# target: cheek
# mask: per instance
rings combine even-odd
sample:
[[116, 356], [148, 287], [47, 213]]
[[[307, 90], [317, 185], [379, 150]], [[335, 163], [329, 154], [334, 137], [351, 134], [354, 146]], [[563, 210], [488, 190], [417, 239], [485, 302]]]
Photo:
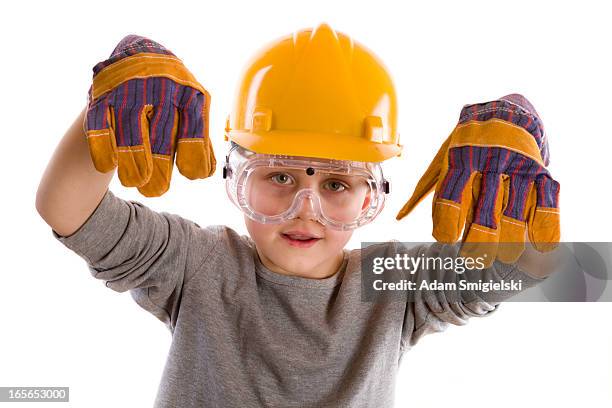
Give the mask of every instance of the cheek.
[[326, 237], [327, 245], [335, 250], [342, 249], [348, 242], [352, 236], [353, 231], [336, 231], [327, 229], [326, 233]]
[[246, 227], [253, 241], [260, 246], [263, 246], [267, 242], [271, 241], [277, 232], [278, 225], [268, 224], [262, 224], [252, 220], [246, 216], [244, 218]]

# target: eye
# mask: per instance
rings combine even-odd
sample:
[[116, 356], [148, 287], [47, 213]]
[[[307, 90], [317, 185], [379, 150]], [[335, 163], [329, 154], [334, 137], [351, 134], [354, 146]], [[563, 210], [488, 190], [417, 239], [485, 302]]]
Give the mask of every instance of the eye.
[[340, 192], [345, 191], [349, 187], [343, 183], [336, 180], [331, 180], [326, 183], [325, 184], [325, 188], [333, 192]]
[[291, 176], [285, 173], [278, 173], [271, 175], [270, 178], [274, 183], [282, 185], [287, 185], [291, 184], [292, 179]]

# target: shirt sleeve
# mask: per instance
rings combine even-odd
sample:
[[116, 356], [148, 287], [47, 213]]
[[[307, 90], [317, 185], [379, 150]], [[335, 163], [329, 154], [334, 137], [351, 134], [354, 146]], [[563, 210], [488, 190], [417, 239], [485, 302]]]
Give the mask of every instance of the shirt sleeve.
[[106, 286], [118, 292], [129, 291], [136, 302], [167, 325], [171, 332], [175, 325], [183, 287], [186, 283], [200, 268], [219, 241], [219, 229], [215, 226], [202, 228], [194, 222], [173, 214], [155, 211], [136, 201], [129, 201], [118, 198], [108, 189], [100, 203], [84, 224], [71, 236], [60, 236], [56, 231], [51, 230], [54, 237], [85, 260], [93, 277], [105, 281]]
[[[544, 281], [548, 277], [542, 278], [534, 277], [519, 268], [517, 264], [506, 264], [495, 260], [491, 267], [483, 269], [475, 269], [468, 272], [458, 273], [440, 268], [420, 268], [409, 278], [418, 284], [424, 280], [429, 282], [436, 281], [442, 283], [455, 282], [448, 286], [453, 289], [431, 290], [421, 290], [410, 292], [405, 314], [402, 332], [402, 351], [414, 346], [424, 335], [444, 331], [450, 324], [457, 325], [466, 325], [470, 317], [481, 317], [489, 315], [497, 310], [501, 302], [515, 295]], [[429, 246], [422, 246], [409, 251], [413, 257], [421, 255], [423, 259], [439, 258], [448, 260], [457, 258], [458, 245], [448, 245], [436, 243]], [[467, 285], [475, 288], [461, 289], [460, 280], [471, 284], [480, 282], [492, 284], [517, 282], [521, 283], [520, 289], [478, 289], [485, 286]]]

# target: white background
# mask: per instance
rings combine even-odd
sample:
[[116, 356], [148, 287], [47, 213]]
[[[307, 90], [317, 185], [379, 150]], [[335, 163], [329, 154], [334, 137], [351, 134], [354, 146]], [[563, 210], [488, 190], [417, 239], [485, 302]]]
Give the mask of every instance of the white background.
[[[430, 2], [416, 5], [405, 2], [259, 1], [241, 3], [225, 1], [183, 3], [164, 1], [133, 2], [108, 0], [88, 3], [32, 2], [3, 2], [0, 16], [2, 38], [0, 116], [3, 131], [0, 270], [0, 386], [70, 386], [71, 407], [145, 407], [153, 404], [171, 338], [165, 326], [135, 304], [128, 294], [117, 294], [89, 275], [84, 261], [52, 238], [51, 231], [34, 209], [35, 193], [44, 168], [61, 137], [83, 107], [95, 62], [106, 59], [118, 41], [129, 32], [146, 36], [173, 50], [212, 94], [211, 135], [218, 159], [222, 159], [226, 149], [222, 131], [240, 72], [247, 59], [265, 43], [287, 33], [325, 21], [371, 48], [383, 59], [395, 78], [400, 104], [400, 132], [405, 154], [384, 164], [393, 187], [387, 207], [377, 222], [357, 232], [349, 246], [358, 248], [360, 241], [396, 239], [407, 241], [431, 240], [430, 198], [402, 223], [393, 219], [423, 170], [454, 126], [462, 105], [490, 100], [511, 92], [524, 93], [538, 109], [549, 135], [552, 175], [561, 182], [562, 236], [565, 241], [611, 241], [608, 207], [612, 200], [609, 177], [611, 143], [609, 121], [611, 108], [610, 10], [594, 2]], [[397, 383], [397, 406], [439, 407], [612, 406], [612, 303], [506, 304], [494, 315], [425, 338], [405, 356]], [[156, 210], [177, 213], [202, 225], [222, 222], [246, 234], [239, 211], [228, 204], [218, 166], [214, 178], [192, 182], [175, 173], [171, 190], [161, 198], [147, 199], [113, 181], [110, 188], [122, 198], [138, 200]]]

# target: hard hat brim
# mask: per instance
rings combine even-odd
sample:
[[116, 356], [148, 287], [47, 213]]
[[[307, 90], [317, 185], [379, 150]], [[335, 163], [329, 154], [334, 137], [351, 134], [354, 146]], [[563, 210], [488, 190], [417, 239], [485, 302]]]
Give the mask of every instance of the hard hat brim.
[[[257, 153], [322, 158], [329, 159], [368, 162], [381, 162], [401, 154], [402, 145], [388, 143], [376, 143], [364, 138], [360, 140], [351, 135], [317, 133], [300, 131], [273, 131], [257, 132], [232, 130], [228, 135], [229, 139], [241, 146]], [[309, 142], [304, 143], [305, 139]]]

